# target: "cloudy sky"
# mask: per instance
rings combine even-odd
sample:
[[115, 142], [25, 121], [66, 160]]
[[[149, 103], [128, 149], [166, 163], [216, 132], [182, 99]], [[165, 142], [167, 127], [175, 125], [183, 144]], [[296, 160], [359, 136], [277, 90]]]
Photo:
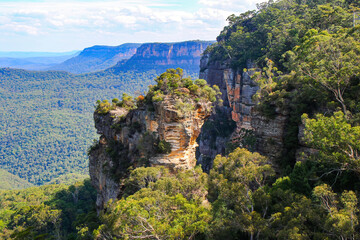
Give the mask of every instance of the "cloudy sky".
[[43, 51], [58, 52], [76, 50], [95, 45], [118, 45], [128, 42], [170, 42], [199, 39], [204, 40], [214, 40], [226, 23], [226, 17], [233, 13], [238, 14], [247, 10], [256, 8], [256, 3], [264, 0], [116, 0], [4, 0], [0, 0], [0, 51]]

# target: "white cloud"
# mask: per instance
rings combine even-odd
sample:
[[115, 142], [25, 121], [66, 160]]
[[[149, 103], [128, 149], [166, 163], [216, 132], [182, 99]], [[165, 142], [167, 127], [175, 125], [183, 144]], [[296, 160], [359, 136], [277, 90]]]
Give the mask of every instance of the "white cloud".
[[[19, 39], [24, 35], [30, 36], [41, 35], [41, 39], [24, 37], [24, 41], [32, 41], [37, 44], [42, 41], [50, 41], [56, 37], [61, 39], [68, 44], [68, 50], [74, 49], [78, 41], [83, 40], [85, 45], [92, 41], [96, 44], [112, 44], [116, 45], [127, 42], [178, 41], [190, 39], [204, 39], [208, 40], [215, 39], [218, 34], [226, 23], [226, 17], [233, 13], [237, 14], [255, 6], [255, 2], [263, 2], [258, 0], [254, 1], [248, 0], [199, 0], [199, 6], [190, 11], [183, 9], [182, 2], [178, 1], [174, 2], [162, 0], [152, 1], [144, 0], [94, 1], [46, 0], [42, 2], [23, 2], [19, 3], [13, 2], [0, 3], [0, 29], [8, 35], [16, 34]], [[1, 39], [1, 43], [8, 42], [7, 46], [11, 45], [11, 39]], [[43, 44], [38, 46], [39, 48], [47, 46]], [[66, 38], [71, 38], [68, 42]]]
[[255, 8], [256, 4], [259, 3], [264, 2], [264, 0], [220, 0], [222, 1], [216, 0], [199, 0], [199, 3], [205, 6], [213, 8], [225, 10], [230, 11], [243, 11], [251, 8]]

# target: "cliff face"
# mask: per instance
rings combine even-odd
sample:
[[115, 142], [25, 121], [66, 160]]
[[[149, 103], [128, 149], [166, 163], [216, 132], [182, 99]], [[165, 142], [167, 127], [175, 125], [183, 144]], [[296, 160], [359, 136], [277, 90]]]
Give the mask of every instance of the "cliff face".
[[[219, 62], [217, 61], [209, 62], [209, 55], [204, 55], [201, 61], [201, 67], [200, 77], [206, 80], [210, 85], [217, 84], [220, 88], [224, 102], [224, 107], [229, 109], [232, 120], [236, 123], [236, 127], [233, 132], [229, 134], [228, 139], [232, 142], [244, 147], [252, 149], [274, 160], [281, 157], [284, 146], [284, 138], [288, 113], [279, 109], [275, 109], [277, 116], [273, 119], [269, 119], [261, 115], [255, 108], [256, 104], [251, 97], [256, 93], [259, 88], [251, 78], [253, 71], [249, 71], [241, 73], [232, 71], [227, 62]], [[212, 161], [215, 155], [222, 152], [212, 148], [212, 152], [207, 161]], [[200, 144], [199, 152], [209, 152], [207, 144]], [[246, 69], [252, 69], [255, 67], [250, 61]], [[223, 142], [223, 140], [217, 136], [212, 141], [219, 141]], [[211, 162], [207, 164], [211, 166]], [[206, 139], [201, 140], [205, 141]]]
[[179, 67], [187, 71], [194, 73], [198, 73], [200, 63], [201, 55], [206, 48], [214, 42], [208, 41], [185, 41], [187, 42], [171, 43], [146, 43], [142, 45], [138, 48], [136, 53], [129, 60], [124, 63], [120, 63], [114, 67], [120, 70], [127, 70], [140, 69], [144, 70], [153, 69], [155, 65], [158, 72], [163, 72], [170, 68], [177, 68]]
[[[177, 98], [170, 96], [165, 96], [163, 101], [156, 103], [152, 106], [144, 106], [135, 110], [127, 111], [126, 109], [118, 107], [105, 115], [94, 113], [95, 125], [98, 132], [101, 136], [97, 145], [92, 147], [89, 156], [89, 169], [92, 182], [98, 192], [97, 202], [97, 206], [100, 210], [108, 200], [118, 198], [121, 194], [121, 182], [126, 176], [128, 167], [149, 166], [154, 166], [163, 165], [173, 170], [180, 169], [188, 169], [194, 167], [196, 163], [195, 152], [198, 145], [196, 141], [204, 121], [210, 114], [211, 103], [198, 103], [192, 102], [195, 107], [194, 111], [186, 112], [185, 113], [175, 108]], [[171, 145], [171, 151], [168, 153], [160, 153], [159, 144], [165, 142]]]

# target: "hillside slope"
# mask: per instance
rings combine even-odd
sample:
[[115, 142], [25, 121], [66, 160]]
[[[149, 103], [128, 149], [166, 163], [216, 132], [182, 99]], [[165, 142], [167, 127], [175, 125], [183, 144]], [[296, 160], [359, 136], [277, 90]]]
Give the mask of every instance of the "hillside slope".
[[132, 43], [128, 43], [117, 46], [95, 46], [86, 48], [77, 56], [67, 60], [62, 63], [51, 67], [47, 70], [59, 70], [66, 71], [72, 73], [78, 74], [83, 73], [100, 71], [115, 65], [118, 61], [129, 58], [135, 54], [137, 48], [142, 44]]
[[25, 180], [20, 178], [19, 177], [8, 172], [6, 170], [0, 169], [0, 190], [1, 190], [22, 189], [30, 187], [34, 186], [33, 185]]

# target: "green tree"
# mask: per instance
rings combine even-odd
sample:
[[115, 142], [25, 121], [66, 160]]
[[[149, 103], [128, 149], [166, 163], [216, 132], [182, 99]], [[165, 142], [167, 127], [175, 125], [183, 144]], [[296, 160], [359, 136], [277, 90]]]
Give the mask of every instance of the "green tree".
[[278, 70], [274, 65], [274, 62], [270, 59], [266, 59], [266, 64], [267, 66], [263, 68], [263, 71], [256, 71], [256, 69], [252, 69], [250, 70], [255, 70], [255, 72], [252, 78], [257, 84], [258, 85], [260, 89], [258, 91], [254, 96], [255, 99], [260, 100], [262, 97], [270, 95], [274, 90], [277, 85], [278, 80], [276, 75], [281, 74]]
[[309, 119], [305, 113], [302, 118], [305, 125], [304, 137], [307, 143], [319, 151], [318, 160], [325, 163], [329, 166], [333, 166], [331, 171], [341, 171], [350, 170], [360, 174], [360, 126], [351, 126], [345, 117], [344, 113], [340, 112], [335, 112], [333, 116], [330, 117], [326, 117], [320, 114], [317, 114], [315, 119]]
[[344, 98], [344, 93], [349, 86], [352, 77], [358, 76], [360, 72], [359, 60], [360, 52], [360, 42], [356, 39], [359, 35], [355, 34], [350, 34], [342, 33], [335, 35], [336, 34], [331, 34], [326, 31], [319, 32], [315, 29], [311, 29], [307, 33], [302, 44], [294, 49], [298, 58], [294, 63], [298, 66], [297, 68], [304, 78], [306, 78], [321, 86], [332, 93], [335, 98], [340, 104], [345, 115], [347, 115], [347, 111], [346, 102]]
[[359, 210], [357, 206], [358, 201], [356, 195], [353, 191], [344, 191], [341, 195], [339, 203], [337, 194], [332, 191], [331, 187], [326, 184], [322, 184], [314, 188], [313, 193], [315, 197], [319, 200], [321, 205], [325, 210], [328, 214], [324, 226], [329, 235], [334, 235], [342, 239], [358, 239], [359, 235], [356, 231], [356, 227], [358, 224], [358, 218], [357, 214]]
[[108, 204], [107, 211], [102, 217], [104, 224], [96, 232], [96, 239], [194, 239], [197, 234], [204, 233], [208, 226], [211, 217], [208, 209], [193, 202], [189, 201], [180, 194], [174, 196], [170, 196], [160, 191], [144, 188], [128, 198], [120, 200], [116, 202]]
[[265, 217], [268, 212], [270, 201], [270, 197], [265, 188], [265, 184], [268, 177], [274, 175], [274, 171], [268, 163], [266, 158], [257, 153], [252, 153], [245, 149], [237, 148], [234, 152], [230, 153], [228, 157], [223, 157], [219, 155], [215, 158], [213, 168], [210, 173], [209, 199], [214, 202], [214, 212], [215, 216], [220, 216], [215, 221], [214, 225], [224, 226], [223, 221], [227, 222], [232, 225], [234, 229], [238, 229], [249, 234], [251, 239], [260, 239], [260, 232], [267, 230], [268, 222]]

